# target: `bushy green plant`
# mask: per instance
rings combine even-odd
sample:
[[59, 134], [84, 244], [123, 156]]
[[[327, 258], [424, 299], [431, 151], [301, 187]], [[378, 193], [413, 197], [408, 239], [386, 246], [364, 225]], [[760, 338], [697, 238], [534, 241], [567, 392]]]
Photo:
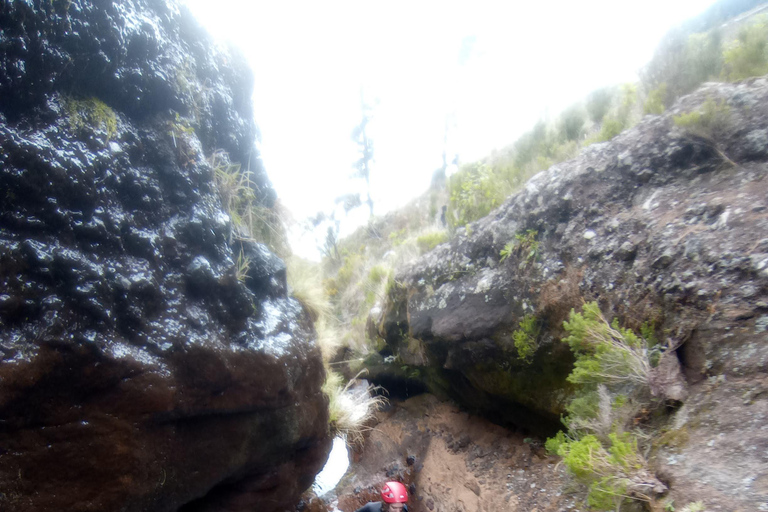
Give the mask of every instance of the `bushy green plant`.
[[591, 120], [597, 124], [601, 123], [610, 108], [614, 93], [613, 88], [605, 87], [592, 92], [587, 98], [586, 108]]
[[[231, 219], [233, 229], [230, 242], [251, 240], [266, 244], [274, 252], [285, 259], [291, 254], [281, 217], [275, 209], [261, 205], [256, 195], [257, 188], [251, 180], [251, 173], [242, 169], [239, 164], [230, 162], [225, 152], [215, 152], [209, 162], [213, 171], [214, 183], [223, 207]], [[237, 272], [240, 274], [247, 273], [250, 263], [240, 249], [238, 257]]]
[[631, 495], [636, 499], [650, 501], [650, 490], [643, 492], [643, 486], [647, 480], [646, 461], [638, 452], [636, 440], [628, 433], [621, 434], [611, 433], [607, 443], [603, 443], [595, 435], [586, 435], [580, 438], [572, 438], [561, 432], [548, 440], [545, 445], [548, 451], [561, 456], [570, 473], [589, 488], [588, 503], [595, 510], [617, 510], [621, 503]]
[[666, 82], [664, 82], [649, 92], [643, 107], [644, 114], [652, 114], [659, 115], [663, 113], [666, 108], [667, 94], [668, 88]]
[[610, 325], [604, 318], [596, 302], [583, 305], [583, 313], [571, 312], [569, 320], [563, 323], [568, 335], [565, 339], [577, 357], [574, 368], [568, 379], [571, 383], [594, 385], [598, 384], [615, 385], [627, 384], [645, 388], [649, 387], [650, 367], [647, 343], [632, 331], [618, 326], [617, 321]]
[[492, 210], [501, 204], [511, 187], [488, 164], [480, 164], [466, 167], [450, 177], [448, 187], [450, 196], [449, 203], [450, 214], [447, 220], [452, 228], [464, 226], [469, 223], [486, 216]]
[[730, 109], [726, 103], [722, 101], [716, 101], [710, 96], [702, 105], [700, 109], [695, 111], [679, 114], [673, 118], [675, 125], [681, 128], [688, 133], [707, 138], [712, 139], [716, 138], [721, 132], [727, 128], [730, 123], [731, 116]]
[[296, 256], [292, 256], [286, 260], [287, 274], [287, 281], [292, 296], [301, 302], [315, 322], [322, 318], [327, 317], [331, 314], [331, 306], [322, 277], [322, 273], [318, 264], [303, 259]]
[[600, 132], [599, 131], [598, 141], [606, 141], [610, 140], [619, 134], [624, 130], [624, 124], [618, 119], [611, 117], [604, 119]]
[[402, 229], [395, 231], [390, 232], [388, 236], [389, 242], [390, 240], [391, 245], [395, 247], [401, 245], [406, 240], [407, 236], [407, 228], [402, 228]]
[[117, 133], [117, 117], [114, 111], [102, 101], [94, 97], [80, 100], [72, 98], [66, 98], [64, 104], [70, 126], [73, 131], [79, 132], [85, 129], [99, 129], [104, 131], [107, 141], [111, 140]]
[[422, 253], [428, 252], [433, 249], [438, 245], [447, 241], [449, 237], [447, 231], [436, 231], [432, 232], [426, 233], [417, 237], [416, 243]]
[[507, 242], [500, 252], [500, 263], [502, 263], [511, 256], [514, 250], [514, 241], [509, 241], [511, 242]]
[[705, 81], [716, 78], [721, 74], [722, 64], [722, 43], [720, 31], [715, 29], [707, 33], [701, 34], [693, 34], [688, 37], [685, 49], [685, 62], [683, 68], [685, 75], [685, 81], [680, 89], [681, 94], [689, 92]]
[[537, 258], [539, 249], [540, 242], [535, 239], [539, 235], [537, 230], [529, 229], [524, 233], [519, 233], [514, 236], [523, 261], [522, 263], [529, 264]]
[[525, 232], [516, 234], [514, 240], [507, 242], [500, 252], [500, 263], [506, 261], [511, 255], [516, 254], [520, 260], [519, 266], [522, 268], [534, 261], [538, 255], [539, 247], [539, 243], [536, 239], [539, 231], [530, 229]]
[[523, 361], [529, 363], [532, 359], [534, 354], [538, 347], [538, 343], [537, 339], [539, 334], [539, 328], [538, 323], [534, 315], [527, 314], [519, 323], [518, 328], [513, 333], [513, 340], [518, 354], [518, 358]]
[[768, 73], [768, 24], [766, 16], [761, 16], [758, 20], [748, 26], [741, 29], [736, 40], [728, 45], [723, 55], [723, 75], [727, 80], [734, 81], [754, 76], [758, 76]]
[[578, 391], [567, 407], [569, 415], [565, 421], [569, 428], [569, 434], [561, 432], [546, 442], [547, 449], [561, 456], [569, 471], [578, 480], [589, 487], [588, 500], [590, 507], [599, 510], [615, 510], [626, 499], [650, 501], [653, 493], [664, 487], [647, 469], [645, 460], [638, 452], [636, 438], [624, 430], [627, 417], [621, 413], [631, 406], [628, 393], [637, 400], [645, 397], [650, 386], [651, 367], [648, 357], [647, 342], [631, 330], [620, 327], [617, 322], [608, 323], [595, 302], [584, 304], [581, 314], [572, 311], [564, 326], [568, 335], [563, 341], [567, 342], [576, 356], [576, 362], [568, 380], [577, 386]]
[[575, 105], [568, 108], [561, 114], [560, 121], [560, 127], [563, 138], [571, 141], [579, 139], [583, 131], [585, 123], [585, 119], [584, 112], [581, 105]]
[[344, 255], [341, 266], [338, 270], [336, 274], [335, 280], [338, 288], [347, 288], [352, 282], [354, 277], [358, 272], [364, 263], [363, 254], [355, 252], [357, 253], [349, 253]]
[[545, 122], [540, 119], [531, 130], [525, 133], [513, 144], [514, 158], [515, 165], [520, 168], [532, 161], [539, 155], [546, 154], [546, 150], [550, 143], [551, 138]]
[[373, 284], [377, 284], [387, 277], [389, 273], [389, 269], [382, 265], [375, 265], [369, 270], [368, 277], [369, 282]]
[[249, 259], [242, 253], [244, 252], [239, 252], [237, 256], [235, 268], [235, 275], [238, 281], [244, 282], [247, 278], [251, 263]]

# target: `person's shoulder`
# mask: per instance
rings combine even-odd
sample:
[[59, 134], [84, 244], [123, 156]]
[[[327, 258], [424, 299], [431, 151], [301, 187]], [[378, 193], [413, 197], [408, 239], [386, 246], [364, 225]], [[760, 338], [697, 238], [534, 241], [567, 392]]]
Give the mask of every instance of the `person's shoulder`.
[[356, 512], [381, 512], [382, 510], [382, 503], [380, 502], [370, 502], [357, 510]]

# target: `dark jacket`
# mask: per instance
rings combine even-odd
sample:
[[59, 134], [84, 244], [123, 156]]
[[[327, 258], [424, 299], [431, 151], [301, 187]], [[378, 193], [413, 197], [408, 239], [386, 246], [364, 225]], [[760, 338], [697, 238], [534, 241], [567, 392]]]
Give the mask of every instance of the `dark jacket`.
[[[356, 511], [357, 512], [382, 512], [383, 502], [370, 502]], [[403, 508], [404, 512], [408, 512], [408, 508], [406, 504]]]

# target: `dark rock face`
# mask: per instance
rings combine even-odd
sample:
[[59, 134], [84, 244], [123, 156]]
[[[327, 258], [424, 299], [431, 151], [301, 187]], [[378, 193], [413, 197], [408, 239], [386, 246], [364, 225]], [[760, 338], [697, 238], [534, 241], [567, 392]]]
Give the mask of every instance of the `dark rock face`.
[[[677, 347], [691, 396], [677, 425], [702, 440], [671, 459], [666, 470], [674, 493], [700, 478], [690, 498], [702, 497], [702, 487], [713, 490], [707, 510], [765, 509], [764, 486], [767, 476], [763, 447], [768, 441], [763, 425], [766, 396], [762, 391], [768, 364], [768, 181], [768, 80], [761, 78], [734, 84], [707, 84], [692, 95], [682, 98], [667, 115], [650, 117], [612, 141], [591, 146], [578, 157], [539, 174], [499, 209], [425, 256], [397, 277], [405, 291], [393, 295], [378, 320], [380, 334], [404, 361], [417, 352], [422, 358], [422, 366], [460, 377], [451, 381], [454, 396], [466, 405], [519, 422], [515, 412], [507, 414], [510, 402], [546, 418], [560, 413], [570, 390], [563, 380], [570, 370], [569, 354], [562, 342], [562, 322], [571, 308], [579, 308], [583, 300], [598, 300], [603, 311], [636, 330], [645, 321], [655, 322], [658, 337]], [[709, 99], [727, 113], [708, 136], [687, 132], [674, 124], [673, 116], [699, 109]], [[521, 360], [510, 335], [527, 313], [535, 316], [541, 329], [531, 363]], [[503, 263], [499, 255], [504, 245], [529, 231], [536, 230], [537, 258], [528, 258], [529, 250], [517, 249]], [[706, 459], [728, 461], [729, 471], [704, 463], [700, 444], [707, 446]], [[712, 437], [737, 436], [733, 443], [707, 443]], [[710, 411], [728, 409], [727, 415], [713, 417]], [[729, 401], [716, 409], [718, 396]], [[732, 397], [748, 393], [742, 403]]]
[[248, 168], [265, 205], [275, 199], [254, 145], [257, 134], [250, 103], [252, 76], [236, 53], [216, 47], [191, 17], [174, 2], [146, 0], [75, 2], [5, 2], [0, 9], [0, 324], [0, 509], [12, 511], [69, 510], [281, 510], [292, 506], [323, 464], [330, 448], [326, 400], [320, 389], [325, 374], [310, 321], [286, 294], [284, 265], [261, 245], [247, 247], [253, 257], [249, 278], [240, 283], [236, 275], [229, 218], [222, 210], [205, 157], [220, 149]]

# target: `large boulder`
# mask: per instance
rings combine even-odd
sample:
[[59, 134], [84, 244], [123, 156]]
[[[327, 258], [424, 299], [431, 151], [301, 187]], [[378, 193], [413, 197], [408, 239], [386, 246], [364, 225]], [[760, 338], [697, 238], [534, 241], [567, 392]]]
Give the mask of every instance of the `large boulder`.
[[[576, 159], [556, 165], [532, 178], [525, 188], [488, 216], [474, 223], [396, 276], [402, 287], [393, 293], [373, 322], [395, 355], [393, 365], [409, 365], [425, 375], [441, 375], [426, 382], [434, 388], [447, 388], [460, 403], [506, 421], [535, 427], [535, 419], [557, 418], [572, 392], [565, 381], [572, 358], [564, 343], [562, 323], [572, 308], [579, 309], [583, 301], [596, 300], [608, 317], [616, 317], [623, 325], [639, 330], [644, 322], [653, 327], [657, 338], [679, 356], [664, 363], [670, 398], [690, 398], [673, 425], [694, 443], [675, 443], [663, 464], [674, 496], [678, 489], [697, 489], [680, 498], [695, 498], [702, 486], [710, 488], [713, 510], [765, 510], [765, 449], [768, 433], [763, 426], [766, 407], [765, 379], [768, 368], [768, 122], [768, 79], [758, 78], [735, 84], [706, 84], [661, 116], [651, 116], [611, 141], [590, 146]], [[521, 353], [513, 338], [528, 314], [538, 328], [532, 355]], [[703, 458], [729, 467], [707, 465]]]
[[207, 158], [220, 149], [249, 171], [255, 197], [267, 208], [275, 198], [259, 157], [251, 101], [253, 76], [237, 52], [217, 46], [174, 0], [7, 2], [0, 12], [0, 349], [0, 509], [12, 511], [73, 510], [114, 511], [283, 510], [292, 506], [323, 464], [330, 449], [327, 402], [320, 389], [325, 375], [310, 320], [286, 293], [284, 264], [262, 246], [243, 241], [252, 266], [244, 277], [232, 247], [232, 221], [223, 209]]

